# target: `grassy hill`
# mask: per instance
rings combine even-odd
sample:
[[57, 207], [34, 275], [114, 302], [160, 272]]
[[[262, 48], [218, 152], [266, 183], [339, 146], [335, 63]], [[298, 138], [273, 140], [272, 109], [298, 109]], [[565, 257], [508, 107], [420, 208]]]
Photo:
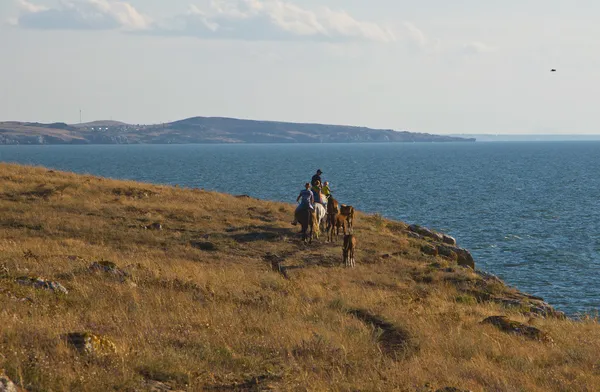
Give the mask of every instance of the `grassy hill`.
[[[296, 228], [290, 225], [293, 205], [204, 191], [113, 180], [0, 163], [0, 373], [28, 391], [167, 391], [171, 390], [208, 391], [434, 391], [438, 390], [507, 391], [600, 391], [600, 329], [595, 319], [567, 320], [538, 299], [518, 292], [490, 275], [457, 265], [456, 255], [436, 256], [436, 240], [416, 235], [403, 223], [359, 213], [354, 231], [358, 238], [357, 267], [351, 270], [341, 266], [341, 239], [330, 245], [322, 238], [305, 247], [299, 240]], [[504, 315], [514, 322], [499, 319], [484, 319]]]
[[144, 125], [135, 125], [114, 121], [96, 121], [84, 124], [70, 125], [62, 123], [47, 124], [11, 122], [0, 122], [0, 144], [175, 144], [198, 143], [310, 143], [401, 142], [472, 142], [476, 139], [400, 131], [351, 126], [297, 123], [214, 117], [195, 117], [164, 124]]

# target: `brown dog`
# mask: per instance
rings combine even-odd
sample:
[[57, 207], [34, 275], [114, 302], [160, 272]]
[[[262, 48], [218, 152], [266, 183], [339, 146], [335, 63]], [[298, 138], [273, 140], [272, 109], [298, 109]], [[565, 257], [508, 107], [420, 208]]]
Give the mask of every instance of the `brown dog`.
[[357, 243], [356, 237], [352, 234], [344, 235], [343, 254], [343, 262], [346, 267], [355, 267], [355, 251]]

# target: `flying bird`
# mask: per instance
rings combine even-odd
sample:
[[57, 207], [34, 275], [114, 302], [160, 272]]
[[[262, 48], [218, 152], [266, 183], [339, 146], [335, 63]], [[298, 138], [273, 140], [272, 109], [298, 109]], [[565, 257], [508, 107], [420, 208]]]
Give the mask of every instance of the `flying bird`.
[[556, 69], [551, 69], [551, 72], [556, 72]]

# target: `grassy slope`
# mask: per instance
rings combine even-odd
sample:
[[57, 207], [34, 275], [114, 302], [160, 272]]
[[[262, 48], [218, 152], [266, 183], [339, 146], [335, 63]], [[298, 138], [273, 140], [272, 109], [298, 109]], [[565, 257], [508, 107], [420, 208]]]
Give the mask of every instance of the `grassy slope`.
[[[468, 270], [420, 253], [421, 240], [407, 239], [403, 224], [359, 213], [356, 228], [359, 244], [356, 269], [340, 268], [341, 244], [325, 244], [323, 240], [306, 247], [299, 243], [295, 229], [290, 224], [293, 205], [240, 198], [217, 193], [104, 179], [0, 163], [0, 369], [4, 368], [9, 377], [30, 391], [149, 390], [148, 380], [160, 380], [163, 386], [186, 390], [244, 390], [259, 390], [270, 387], [276, 390], [309, 390], [414, 391], [453, 386], [480, 391], [600, 391], [600, 330], [595, 320], [577, 321], [538, 318], [534, 324], [554, 337], [555, 344], [542, 343], [507, 334], [479, 322], [489, 315], [503, 314], [526, 323], [528, 316], [494, 303], [477, 303], [458, 293], [454, 281], [481, 279]], [[108, 337], [117, 345], [117, 354], [92, 358], [76, 353], [60, 338], [64, 333], [86, 331]], [[383, 333], [346, 310], [360, 308], [391, 321], [402, 333], [405, 344], [395, 353]], [[16, 284], [15, 279], [22, 275], [44, 277], [58, 281], [70, 290], [67, 296]], [[113, 261], [132, 276], [125, 281], [109, 275], [89, 272], [89, 264], [102, 259]], [[272, 270], [266, 254], [275, 253], [284, 260], [290, 280]], [[163, 231], [142, 230], [139, 225], [162, 221]], [[217, 250], [205, 251], [191, 245], [197, 242], [212, 242]]]
[[37, 125], [15, 122], [0, 122], [0, 129], [4, 135], [13, 136], [46, 136], [59, 138], [69, 142], [75, 140], [84, 140], [83, 136], [64, 129], [58, 129], [52, 128], [42, 125]]

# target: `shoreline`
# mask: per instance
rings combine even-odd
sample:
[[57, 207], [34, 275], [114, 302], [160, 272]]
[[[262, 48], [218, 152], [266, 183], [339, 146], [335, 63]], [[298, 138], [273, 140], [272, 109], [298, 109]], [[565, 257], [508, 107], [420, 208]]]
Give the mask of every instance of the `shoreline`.
[[[469, 390], [574, 390], [571, 375], [576, 374], [578, 385], [600, 386], [600, 376], [596, 370], [600, 330], [596, 319], [572, 321], [540, 299], [508, 286], [497, 277], [475, 269], [474, 261], [451, 237], [418, 226], [356, 211], [353, 231], [357, 239], [355, 268], [342, 265], [342, 235], [327, 243], [324, 233], [306, 246], [300, 239], [297, 228], [289, 224], [295, 205], [203, 190], [112, 179], [36, 167], [1, 163], [2, 189], [0, 193], [0, 300], [4, 325], [0, 333], [0, 367], [12, 381], [30, 390], [102, 390], [117, 389], [148, 390], [150, 386], [176, 390], [234, 389], [244, 384], [279, 390], [367, 389], [420, 391]], [[548, 381], [549, 371], [560, 377]]]
[[[371, 212], [367, 215], [384, 217], [385, 219], [405, 227], [404, 232], [410, 237], [422, 240], [432, 241], [436, 250], [427, 249], [424, 253], [437, 256], [450, 251], [443, 249], [443, 245], [450, 245], [461, 256], [451, 256], [465, 260], [466, 265], [473, 263], [473, 271], [484, 279], [499, 283], [515, 290], [517, 294], [509, 298], [495, 297], [472, 292], [477, 300], [490, 301], [517, 307], [521, 301], [534, 300], [533, 312], [542, 315], [552, 315], [552, 317], [567, 318], [575, 321], [590, 315], [586, 313], [578, 314], [571, 314], [555, 309], [553, 305], [545, 301], [542, 297], [522, 291], [516, 286], [509, 285], [498, 276], [477, 268], [477, 262], [468, 250], [457, 246], [457, 240], [444, 233], [416, 224], [408, 224], [402, 221], [384, 216], [377, 212]], [[134, 182], [141, 185], [166, 187], [197, 192], [206, 192], [238, 198], [245, 198], [263, 202], [283, 203], [291, 207], [296, 207], [293, 203], [278, 200], [263, 199], [245, 194], [235, 195], [230, 193], [201, 188], [181, 186], [160, 182], [155, 183], [99, 176], [87, 173], [79, 173], [59, 170], [40, 165], [35, 166], [1, 162], [0, 165], [15, 165], [46, 170], [51, 173], [55, 172], [96, 178], [102, 180], [108, 180]], [[445, 242], [444, 238], [450, 238], [452, 242]], [[442, 250], [438, 250], [439, 245], [442, 245]], [[357, 210], [362, 215], [367, 214]]]

